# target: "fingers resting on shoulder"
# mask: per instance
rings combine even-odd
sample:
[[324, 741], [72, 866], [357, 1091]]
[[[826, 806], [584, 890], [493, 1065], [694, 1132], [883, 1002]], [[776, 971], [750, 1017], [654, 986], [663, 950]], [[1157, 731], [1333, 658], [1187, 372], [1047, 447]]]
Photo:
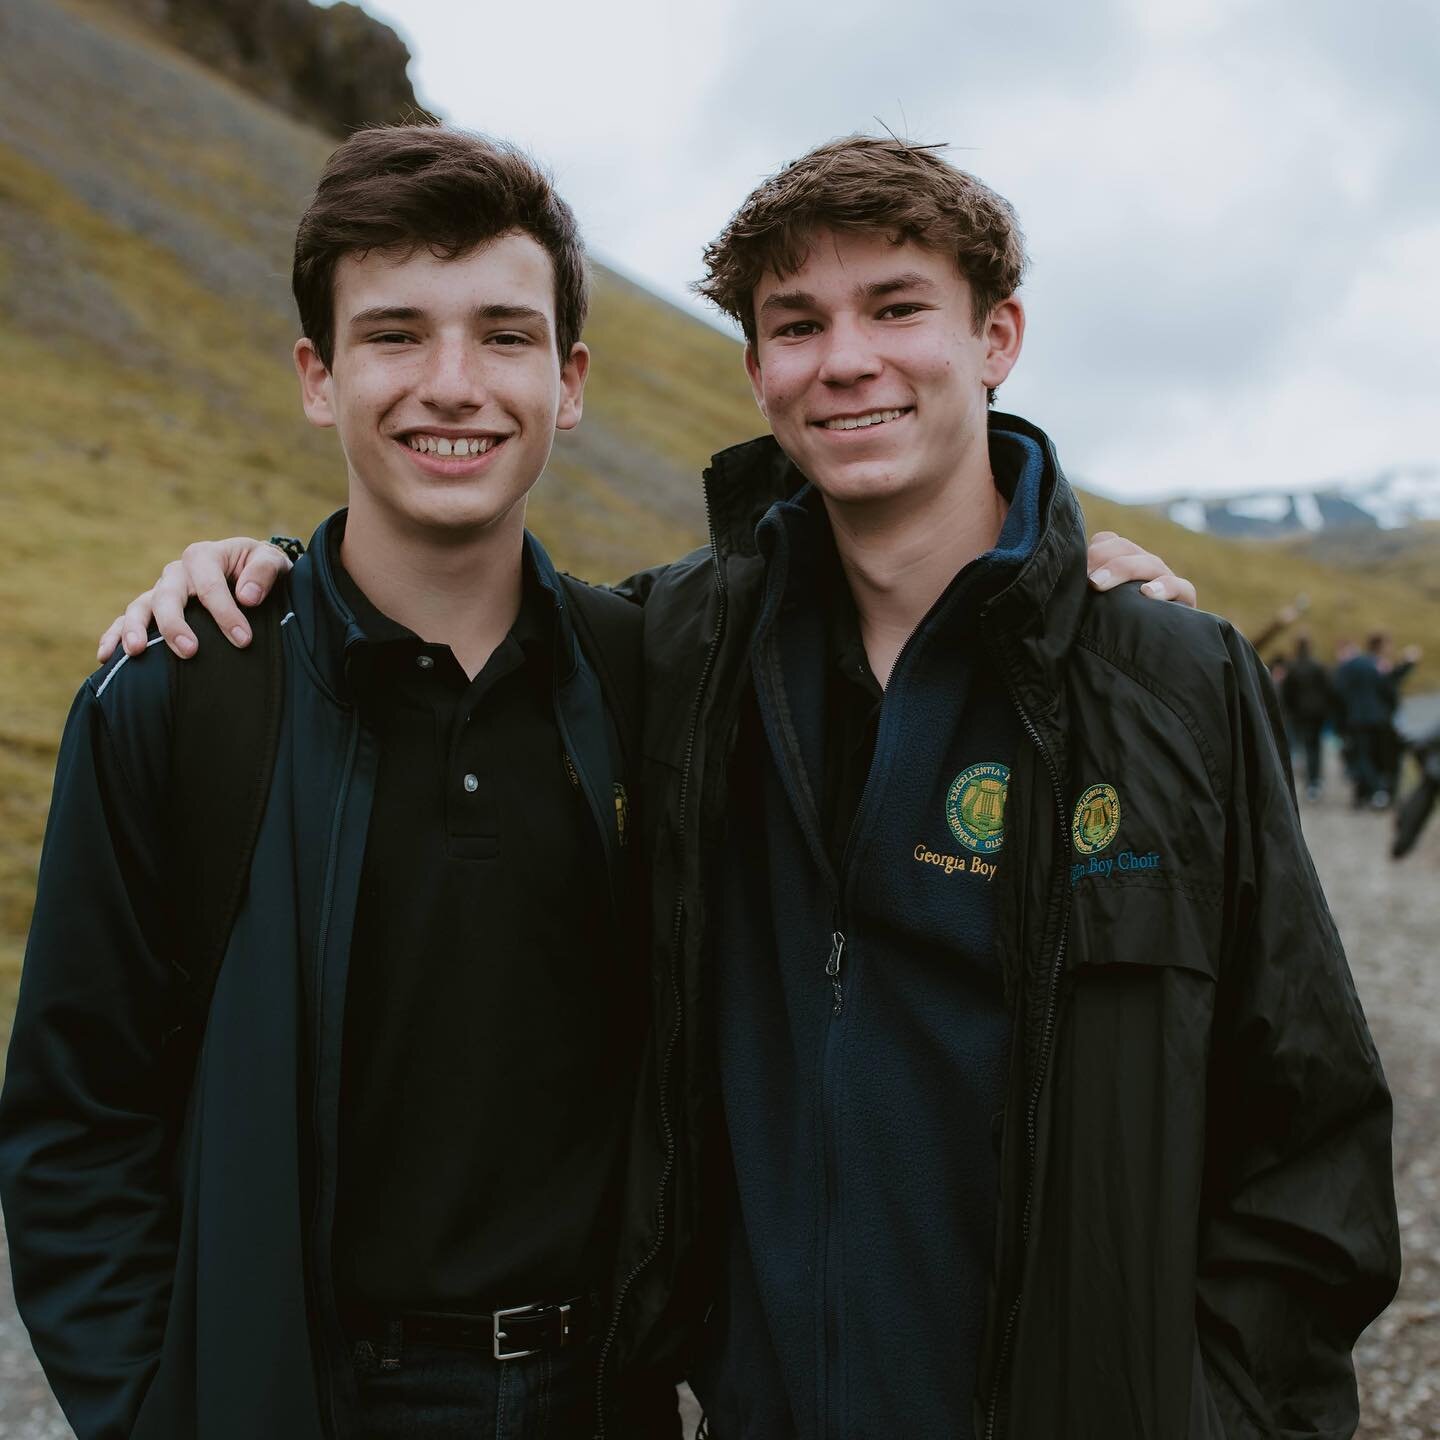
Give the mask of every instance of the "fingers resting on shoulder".
[[1140, 580], [1142, 592], [1151, 598], [1176, 601], [1194, 608], [1197, 602], [1196, 589], [1190, 581], [1171, 572], [1164, 560], [1112, 531], [1098, 531], [1091, 537], [1087, 554], [1087, 567], [1091, 587], [1099, 591], [1107, 591], [1118, 585]]
[[177, 657], [190, 658], [198, 648], [198, 639], [185, 620], [185, 607], [192, 595], [198, 599], [233, 645], [245, 646], [253, 636], [240, 605], [257, 606], [273, 587], [276, 580], [291, 568], [291, 560], [277, 546], [249, 537], [234, 537], [220, 541], [197, 542], [187, 546], [180, 559], [167, 563], [155, 585], [135, 597], [99, 638], [98, 658], [103, 664], [121, 644], [130, 657], [143, 653], [152, 623]]

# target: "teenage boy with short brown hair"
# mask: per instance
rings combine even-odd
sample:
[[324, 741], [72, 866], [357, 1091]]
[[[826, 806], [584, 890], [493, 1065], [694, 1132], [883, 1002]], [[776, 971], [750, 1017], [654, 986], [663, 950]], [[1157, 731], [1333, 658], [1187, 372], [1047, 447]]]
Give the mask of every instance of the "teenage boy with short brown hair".
[[[514, 147], [438, 127], [359, 131], [332, 155], [297, 234], [293, 283], [304, 329], [294, 353], [307, 418], [336, 429], [348, 466], [349, 507], [322, 524], [287, 584], [278, 755], [241, 905], [215, 988], [187, 1106], [165, 1043], [192, 959], [169, 809], [173, 668], [162, 653], [110, 662], [82, 685], [64, 736], [0, 1112], [0, 1173], [18, 1304], [61, 1405], [80, 1439], [144, 1437], [592, 1435], [601, 1401], [626, 1434], [678, 1434], [674, 1384], [598, 1395], [596, 1353], [611, 1347], [612, 1264], [628, 1223], [621, 1196], [648, 992], [627, 900], [634, 887], [623, 819], [629, 749], [592, 640], [573, 613], [597, 602], [558, 575], [523, 520], [557, 431], [579, 422], [587, 370], [585, 260], [573, 215], [535, 163]], [[605, 603], [639, 639], [631, 606]]]

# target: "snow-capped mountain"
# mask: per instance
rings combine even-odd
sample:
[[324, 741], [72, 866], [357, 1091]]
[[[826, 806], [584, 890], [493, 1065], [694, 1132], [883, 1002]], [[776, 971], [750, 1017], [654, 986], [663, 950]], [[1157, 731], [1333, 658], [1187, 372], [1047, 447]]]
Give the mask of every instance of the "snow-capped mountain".
[[1393, 467], [1367, 479], [1324, 481], [1312, 487], [1283, 491], [1249, 492], [1226, 496], [1181, 496], [1162, 503], [1159, 508], [1173, 521], [1194, 531], [1228, 537], [1278, 538], [1296, 534], [1313, 534], [1345, 528], [1395, 530], [1422, 521], [1440, 521], [1440, 467]]

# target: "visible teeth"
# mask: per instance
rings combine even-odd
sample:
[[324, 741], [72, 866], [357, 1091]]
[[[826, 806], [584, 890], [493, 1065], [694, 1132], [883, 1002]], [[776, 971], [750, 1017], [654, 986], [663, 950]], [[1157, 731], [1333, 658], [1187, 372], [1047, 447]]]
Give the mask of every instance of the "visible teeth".
[[888, 409], [857, 417], [842, 417], [824, 422], [824, 428], [850, 430], [888, 422], [898, 418], [906, 412], [902, 409]]
[[499, 442], [493, 437], [478, 438], [472, 437], [449, 438], [418, 434], [412, 434], [406, 438], [409, 445], [416, 452], [435, 454], [442, 456], [473, 456], [487, 453]]

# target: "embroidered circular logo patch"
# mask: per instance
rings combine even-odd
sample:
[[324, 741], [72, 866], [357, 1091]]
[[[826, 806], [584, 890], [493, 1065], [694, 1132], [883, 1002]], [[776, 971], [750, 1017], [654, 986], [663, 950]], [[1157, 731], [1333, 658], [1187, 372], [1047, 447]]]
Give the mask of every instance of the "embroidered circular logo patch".
[[1114, 840], [1120, 823], [1120, 801], [1115, 788], [1108, 784], [1099, 784], [1090, 787], [1082, 794], [1076, 806], [1072, 823], [1072, 837], [1076, 850], [1082, 854], [1091, 854], [1102, 850]]
[[1007, 766], [992, 761], [971, 766], [957, 775], [949, 789], [946, 801], [946, 818], [956, 839], [971, 851], [981, 854], [993, 853], [1002, 847], [1004, 836], [1004, 811], [1008, 790], [1009, 770]]

